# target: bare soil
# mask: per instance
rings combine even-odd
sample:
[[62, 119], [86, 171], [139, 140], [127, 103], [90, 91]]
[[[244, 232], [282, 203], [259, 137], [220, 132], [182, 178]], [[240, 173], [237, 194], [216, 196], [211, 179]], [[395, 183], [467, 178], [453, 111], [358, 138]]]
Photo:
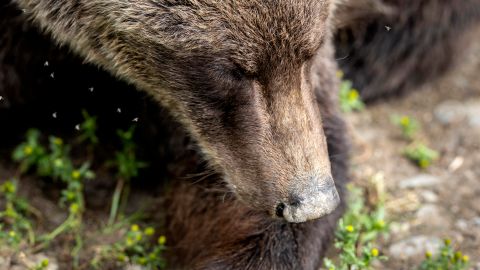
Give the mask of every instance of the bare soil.
[[[383, 242], [383, 252], [390, 257], [389, 261], [378, 267], [378, 269], [414, 269], [424, 257], [425, 252], [429, 248], [417, 247], [414, 255], [408, 252], [412, 244], [405, 244], [405, 240], [422, 238], [434, 243], [438, 240], [451, 239], [455, 247], [471, 257], [472, 269], [480, 269], [480, 124], [471, 122], [480, 120], [480, 116], [474, 113], [480, 111], [480, 52], [479, 47], [472, 50], [471, 56], [466, 63], [452, 74], [403, 98], [396, 98], [370, 106], [364, 111], [348, 116], [355, 150], [353, 156], [353, 169], [355, 181], [366, 183], [375, 175], [383, 179], [387, 195], [387, 207], [389, 218], [393, 222], [390, 237]], [[407, 115], [417, 120], [421, 124], [420, 140], [440, 153], [440, 158], [428, 169], [422, 170], [401, 155], [408, 142], [401, 137], [400, 129], [391, 123], [391, 115]], [[442, 111], [442, 115], [450, 113], [456, 115], [468, 106], [476, 112], [470, 112], [470, 119], [461, 115], [444, 124], [437, 114], [444, 104], [455, 104], [450, 108]], [[406, 180], [423, 175], [427, 175], [439, 182], [408, 188], [402, 185]]]

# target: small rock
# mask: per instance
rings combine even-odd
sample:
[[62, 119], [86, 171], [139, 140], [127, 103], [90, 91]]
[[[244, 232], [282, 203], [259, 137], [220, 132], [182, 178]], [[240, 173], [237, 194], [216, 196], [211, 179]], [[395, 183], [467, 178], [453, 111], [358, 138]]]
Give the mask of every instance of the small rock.
[[432, 175], [424, 174], [420, 174], [413, 177], [403, 180], [399, 182], [399, 187], [403, 189], [412, 188], [418, 188], [435, 186], [441, 183], [441, 180], [437, 177]]
[[480, 127], [480, 101], [476, 100], [468, 102], [468, 103], [451, 100], [442, 103], [435, 108], [434, 113], [435, 118], [442, 124], [446, 125], [462, 121], [462, 120], [466, 119], [470, 127], [476, 128]]
[[436, 203], [438, 200], [438, 195], [434, 192], [429, 190], [425, 190], [420, 193], [420, 195], [423, 200], [424, 201], [428, 203]]
[[468, 229], [468, 223], [467, 221], [463, 219], [460, 219], [455, 222], [455, 227], [459, 229], [460, 230], [464, 231]]
[[433, 204], [427, 204], [425, 205], [424, 205], [417, 211], [416, 216], [417, 221], [424, 225], [428, 225], [430, 227], [434, 226], [441, 227], [447, 227], [449, 223], [447, 219], [442, 213], [441, 209], [437, 206]]
[[397, 235], [400, 234], [404, 234], [409, 232], [410, 228], [411, 227], [409, 223], [394, 223], [396, 222], [392, 223], [390, 228], [392, 233]]
[[477, 226], [480, 226], [480, 217], [476, 217], [472, 219], [472, 223]]
[[468, 121], [469, 126], [472, 127], [476, 128], [480, 127], [480, 101], [478, 102], [473, 102], [468, 104], [466, 108], [466, 113]]
[[458, 101], [453, 100], [449, 100], [440, 104], [435, 108], [434, 113], [435, 118], [442, 124], [446, 125], [461, 121], [465, 118], [466, 113], [465, 109], [465, 105]]
[[458, 156], [454, 158], [450, 164], [449, 163], [448, 169], [450, 172], [454, 172], [460, 168], [463, 164], [464, 162], [464, 158], [460, 156]]
[[394, 258], [405, 259], [418, 256], [423, 256], [427, 251], [435, 254], [442, 245], [442, 240], [436, 237], [421, 235], [417, 236], [414, 236], [398, 242], [390, 246], [389, 250], [390, 256]]

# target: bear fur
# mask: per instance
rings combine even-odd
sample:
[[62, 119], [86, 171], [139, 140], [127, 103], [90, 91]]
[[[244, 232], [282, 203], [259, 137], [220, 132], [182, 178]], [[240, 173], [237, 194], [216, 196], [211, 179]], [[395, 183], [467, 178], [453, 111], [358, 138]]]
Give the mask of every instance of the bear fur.
[[[120, 80], [105, 71], [85, 62], [85, 56], [80, 57], [65, 47], [59, 46], [29, 22], [25, 14], [13, 4], [1, 3], [0, 8], [0, 94], [5, 98], [0, 104], [0, 121], [11, 128], [11, 132], [0, 134], [2, 144], [15, 143], [26, 128], [33, 124], [49, 129], [69, 133], [80, 120], [79, 110], [84, 107], [92, 114], [98, 116], [101, 133], [108, 134], [113, 129], [128, 126], [133, 118], [139, 117], [137, 129], [141, 150], [153, 166], [160, 181], [162, 201], [159, 212], [165, 222], [162, 229], [167, 236], [169, 247], [167, 257], [169, 269], [318, 269], [322, 263], [322, 258], [331, 242], [336, 224], [344, 209], [344, 202], [331, 214], [316, 220], [295, 224], [272, 218], [238, 201], [216, 171], [206, 168], [202, 150], [175, 114], [159, 106], [158, 102], [137, 91], [135, 86]], [[448, 64], [456, 62], [456, 57], [437, 57], [446, 47], [451, 53], [463, 47], [468, 37], [453, 46], [453, 33], [474, 24], [479, 6], [472, 0], [463, 5], [453, 6], [446, 1], [427, 0], [408, 9], [398, 1], [386, 1], [376, 5], [373, 14], [371, 8], [352, 17], [342, 13], [352, 1], [342, 1], [337, 8], [339, 31], [336, 36], [337, 57], [341, 66], [368, 100], [395, 92], [408, 90], [419, 84], [432, 79], [446, 72]], [[345, 127], [337, 108], [335, 66], [332, 50], [326, 50], [314, 65], [317, 72], [313, 72], [311, 79], [315, 86], [314, 91], [322, 117], [332, 175], [341, 198], [345, 198], [345, 186], [348, 181], [348, 144]], [[452, 20], [458, 23], [450, 31], [450, 25], [440, 24], [438, 35], [424, 37], [421, 33], [429, 33], [432, 25], [438, 22], [429, 10], [433, 7], [444, 11], [438, 20], [445, 22]], [[417, 49], [412, 31], [423, 41]], [[188, 174], [201, 174], [199, 178], [185, 179]], [[426, 57], [427, 61], [424, 66], [416, 57]], [[57, 112], [58, 119], [51, 119], [52, 112]], [[395, 12], [395, 8], [408, 10], [408, 12]], [[391, 25], [392, 29], [386, 32], [385, 25]], [[423, 22], [422, 12], [429, 14]], [[121, 116], [115, 111], [122, 107]], [[465, 19], [459, 20], [467, 9]], [[353, 19], [361, 24], [350, 24]], [[399, 41], [401, 46], [392, 46]], [[395, 66], [403, 61], [407, 64]], [[378, 1], [356, 1], [361, 2], [382, 2]], [[400, 67], [407, 69], [405, 74]]]
[[[247, 207], [233, 196], [219, 175], [206, 168], [201, 152], [177, 119], [146, 95], [137, 91], [134, 87], [115, 78], [94, 66], [88, 64], [64, 47], [57, 46], [28, 22], [21, 10], [12, 5], [2, 4], [0, 11], [0, 27], [2, 31], [2, 45], [0, 57], [1, 76], [0, 93], [5, 98], [0, 116], [5, 125], [11, 127], [11, 132], [0, 134], [3, 144], [16, 143], [27, 127], [36, 126], [59, 133], [71, 134], [75, 125], [80, 121], [80, 109], [85, 108], [99, 119], [100, 134], [113, 134], [116, 128], [129, 126], [134, 117], [140, 118], [136, 131], [143, 155], [155, 169], [155, 176], [163, 179], [156, 185], [164, 187], [160, 190], [163, 203], [159, 207], [159, 213], [166, 222], [162, 229], [168, 240], [167, 262], [170, 269], [316, 269], [321, 265], [323, 256], [331, 242], [336, 223], [344, 209], [343, 202], [332, 214], [317, 220], [295, 224], [272, 218], [260, 211]], [[317, 81], [317, 99], [323, 115], [323, 127], [327, 138], [328, 150], [332, 164], [332, 174], [341, 197], [345, 196], [345, 185], [348, 181], [348, 151], [345, 128], [336, 107], [336, 97], [333, 90], [336, 84], [334, 61], [325, 61], [320, 64], [332, 73], [326, 76], [320, 73], [311, 79]], [[185, 179], [186, 175], [206, 173], [208, 177]], [[53, 112], [57, 112], [57, 119], [50, 117]], [[117, 114], [117, 108], [122, 108], [122, 115]]]
[[[445, 0], [427, 0], [423, 1], [409, 0], [366, 0], [362, 1], [347, 1], [337, 9], [338, 29], [336, 36], [336, 56], [340, 67], [359, 90], [363, 99], [368, 102], [388, 97], [393, 97], [418, 89], [424, 84], [432, 81], [446, 74], [464, 61], [469, 44], [479, 40], [480, 32], [480, 1], [474, 0], [468, 0], [460, 2]], [[366, 9], [358, 6], [371, 6]], [[349, 16], [350, 20], [342, 17]]]

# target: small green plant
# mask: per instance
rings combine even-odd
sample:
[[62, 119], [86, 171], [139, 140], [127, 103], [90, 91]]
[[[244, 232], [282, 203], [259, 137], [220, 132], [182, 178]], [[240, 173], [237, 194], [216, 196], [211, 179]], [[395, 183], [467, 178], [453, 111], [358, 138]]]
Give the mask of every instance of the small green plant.
[[420, 126], [416, 120], [408, 116], [392, 116], [392, 122], [398, 126], [401, 130], [402, 134], [411, 144], [405, 148], [403, 152], [403, 155], [415, 164], [421, 168], [425, 169], [431, 165], [439, 156], [438, 152], [430, 148], [415, 138]]
[[146, 167], [146, 163], [137, 160], [136, 153], [136, 145], [133, 138], [135, 127], [134, 125], [125, 131], [118, 129], [117, 134], [121, 141], [122, 145], [122, 150], [115, 153], [115, 159], [110, 162], [117, 170], [117, 183], [112, 200], [112, 202], [109, 219], [109, 225], [113, 225], [118, 214], [119, 208], [125, 205], [128, 199], [131, 178], [138, 176], [139, 169]]
[[468, 256], [463, 254], [459, 251], [457, 251], [453, 248], [449, 239], [445, 239], [444, 244], [440, 249], [437, 256], [435, 258], [430, 251], [425, 254], [425, 260], [421, 264], [418, 270], [435, 270], [439, 269], [446, 270], [464, 270], [468, 269], [469, 260]]
[[392, 122], [400, 128], [403, 136], [408, 140], [412, 140], [414, 137], [419, 128], [419, 126], [418, 122], [414, 119], [408, 116], [403, 115], [405, 116], [393, 116], [392, 118]]
[[439, 153], [434, 150], [421, 143], [415, 142], [414, 142], [404, 150], [404, 155], [418, 166], [423, 169], [424, 169], [430, 166], [434, 160], [438, 159]]
[[28, 217], [31, 208], [26, 200], [18, 196], [17, 191], [17, 182], [13, 180], [5, 181], [0, 187], [0, 194], [5, 200], [5, 209], [0, 212], [0, 242], [5, 242], [10, 245], [18, 247], [26, 237], [30, 245], [35, 243], [35, 235], [32, 228], [32, 225]]
[[[359, 92], [356, 89], [352, 88], [352, 82], [348, 80], [342, 80], [340, 84], [340, 90], [339, 95], [341, 111], [346, 112], [351, 112], [357, 110], [362, 110], [365, 106], [361, 99]], [[340, 71], [336, 73], [338, 78], [343, 79], [343, 72]]]
[[84, 120], [79, 126], [80, 132], [81, 132], [78, 138], [80, 142], [84, 142], [89, 143], [88, 146], [93, 146], [97, 145], [99, 141], [97, 135], [96, 137], [97, 124], [96, 117], [94, 117], [90, 116], [86, 110], [82, 110], [82, 115], [84, 119]]
[[38, 175], [60, 181], [66, 186], [61, 192], [60, 206], [68, 208], [69, 214], [67, 218], [64, 222], [51, 232], [38, 238], [43, 243], [38, 247], [45, 247], [54, 239], [59, 235], [69, 231], [75, 233], [76, 245], [72, 252], [74, 259], [77, 259], [77, 254], [82, 244], [81, 230], [82, 222], [82, 215], [84, 211], [83, 184], [85, 180], [94, 178], [94, 173], [89, 170], [89, 163], [84, 163], [76, 169], [69, 155], [70, 146], [64, 144], [63, 139], [52, 136], [49, 137], [49, 148], [48, 152], [39, 142], [40, 132], [36, 130], [28, 130], [26, 141], [22, 143], [14, 150], [13, 159], [20, 162], [20, 167], [22, 172], [26, 172], [31, 168], [35, 168]]
[[156, 243], [152, 241], [155, 234], [154, 228], [148, 227], [142, 230], [138, 224], [133, 224], [127, 232], [126, 232], [121, 240], [111, 245], [102, 247], [102, 248], [97, 257], [93, 259], [91, 263], [94, 268], [99, 268], [101, 261], [108, 258], [115, 258], [119, 264], [123, 264], [134, 263], [145, 267], [148, 269], [163, 269], [166, 265], [166, 263], [162, 256], [162, 255], [166, 248], [166, 237], [162, 236], [158, 237]]
[[41, 159], [45, 157], [46, 151], [44, 147], [39, 143], [40, 137], [40, 132], [35, 129], [29, 129], [26, 134], [26, 141], [17, 146], [13, 153], [13, 160], [20, 162], [20, 166], [19, 168], [21, 172], [26, 172], [29, 168], [34, 166], [35, 164], [39, 164]]
[[32, 268], [30, 269], [35, 270], [46, 270], [48, 268], [49, 264], [49, 260], [48, 259], [44, 259], [41, 261], [36, 265]]
[[364, 202], [362, 189], [350, 187], [350, 194], [348, 210], [344, 216], [340, 221], [336, 232], [335, 247], [340, 251], [338, 264], [329, 259], [324, 260], [325, 267], [330, 270], [368, 269], [370, 269], [372, 262], [376, 260], [384, 260], [387, 258], [381, 255], [379, 250], [375, 247], [374, 242], [380, 235], [388, 233], [388, 227], [384, 221], [385, 215], [385, 210], [383, 202], [380, 202], [370, 211]]

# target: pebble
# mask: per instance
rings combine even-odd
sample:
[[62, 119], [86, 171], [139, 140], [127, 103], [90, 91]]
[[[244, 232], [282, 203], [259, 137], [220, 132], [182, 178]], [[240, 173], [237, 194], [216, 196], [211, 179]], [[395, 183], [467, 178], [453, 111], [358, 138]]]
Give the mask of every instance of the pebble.
[[437, 205], [431, 204], [424, 204], [416, 213], [416, 217], [417, 221], [424, 225], [428, 225], [430, 227], [448, 227], [449, 222], [447, 218], [443, 215], [441, 210]]
[[464, 106], [461, 102], [453, 100], [450, 100], [443, 102], [437, 106], [434, 110], [434, 115], [437, 120], [438, 121], [442, 124], [446, 125], [458, 122], [464, 119], [465, 115], [465, 111]]
[[460, 219], [455, 222], [455, 227], [460, 230], [464, 231], [468, 229], [468, 222], [464, 219]]
[[435, 186], [441, 183], [442, 181], [437, 177], [432, 175], [426, 174], [420, 174], [404, 180], [403, 180], [398, 183], [399, 187], [403, 189], [412, 188], [418, 188]]
[[400, 241], [391, 245], [389, 249], [389, 253], [391, 257], [401, 259], [405, 259], [419, 256], [423, 256], [427, 251], [435, 254], [442, 245], [442, 240], [436, 237], [422, 235], [418, 235]]
[[453, 100], [449, 100], [440, 104], [435, 108], [434, 113], [435, 118], [442, 124], [446, 125], [462, 121], [466, 119], [470, 127], [476, 128], [480, 127], [480, 100], [476, 100], [468, 102], [461, 102]]
[[473, 224], [477, 226], [480, 226], [480, 217], [476, 217], [472, 219]]
[[438, 200], [438, 195], [434, 192], [429, 190], [425, 190], [420, 193], [422, 200], [428, 203], [436, 203]]

